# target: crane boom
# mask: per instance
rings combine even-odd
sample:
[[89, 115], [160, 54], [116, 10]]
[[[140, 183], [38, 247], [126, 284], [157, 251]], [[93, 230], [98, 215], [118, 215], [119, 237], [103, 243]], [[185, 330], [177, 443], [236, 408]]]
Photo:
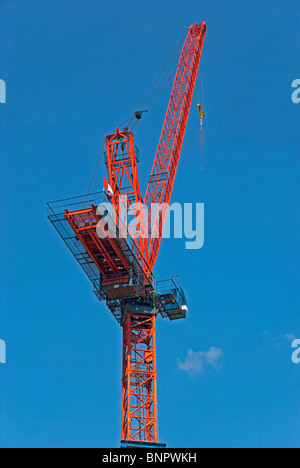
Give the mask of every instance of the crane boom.
[[[149, 180], [144, 201], [149, 213], [151, 205], [155, 203], [161, 205], [165, 203], [169, 204], [171, 196], [184, 136], [199, 66], [206, 30], [206, 23], [203, 22], [190, 26], [181, 54], [167, 111], [156, 154], [151, 174]], [[164, 214], [158, 212], [154, 221], [152, 219], [152, 233], [155, 228], [160, 230], [156, 238], [149, 236], [147, 240], [146, 253], [146, 258], [151, 269], [153, 268], [158, 255], [164, 221]]]

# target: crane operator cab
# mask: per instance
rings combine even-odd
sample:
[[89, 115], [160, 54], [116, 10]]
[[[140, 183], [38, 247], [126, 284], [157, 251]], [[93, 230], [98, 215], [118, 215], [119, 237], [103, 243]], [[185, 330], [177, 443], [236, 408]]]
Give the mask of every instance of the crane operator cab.
[[161, 313], [162, 317], [164, 318], [168, 317], [171, 321], [183, 318], [185, 318], [188, 311], [187, 302], [184, 291], [174, 278], [173, 279], [157, 282], [157, 289], [156, 304], [158, 312]]

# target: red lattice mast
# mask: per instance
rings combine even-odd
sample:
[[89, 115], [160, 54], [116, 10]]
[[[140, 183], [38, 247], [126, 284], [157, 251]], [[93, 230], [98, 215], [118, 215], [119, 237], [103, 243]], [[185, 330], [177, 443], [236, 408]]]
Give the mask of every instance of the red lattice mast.
[[133, 313], [127, 315], [126, 321], [123, 327], [123, 370], [122, 385], [123, 389], [122, 396], [123, 403], [122, 420], [122, 439], [125, 440], [140, 443], [158, 443], [157, 426], [157, 406], [156, 383], [155, 315], [148, 316]]

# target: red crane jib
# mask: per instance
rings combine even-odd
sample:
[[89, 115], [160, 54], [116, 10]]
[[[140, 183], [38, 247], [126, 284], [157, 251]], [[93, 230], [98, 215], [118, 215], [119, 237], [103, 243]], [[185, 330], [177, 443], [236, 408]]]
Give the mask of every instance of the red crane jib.
[[[191, 26], [182, 50], [171, 95], [159, 143], [144, 200], [148, 210], [152, 203], [165, 203], [169, 204], [171, 197], [175, 177], [189, 113], [200, 62], [202, 50], [206, 32], [206, 23], [200, 23]], [[164, 223], [164, 218], [162, 220], [159, 238], [147, 240], [146, 255], [150, 268], [153, 268], [158, 255], [159, 246], [161, 241], [162, 231]], [[158, 218], [155, 223], [160, 223]]]

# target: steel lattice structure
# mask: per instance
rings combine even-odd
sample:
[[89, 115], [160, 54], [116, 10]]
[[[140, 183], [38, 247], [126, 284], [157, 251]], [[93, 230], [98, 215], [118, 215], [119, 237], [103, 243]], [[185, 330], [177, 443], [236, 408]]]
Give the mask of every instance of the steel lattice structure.
[[[123, 329], [122, 413], [122, 445], [158, 446], [157, 410], [155, 321], [158, 313], [172, 320], [186, 318], [187, 306], [183, 290], [171, 279], [169, 285], [161, 290], [155, 287], [153, 270], [158, 254], [166, 213], [158, 211], [154, 219], [147, 223], [137, 214], [143, 207], [137, 168], [137, 155], [132, 132], [127, 129], [121, 130], [117, 128], [116, 132], [105, 137], [105, 160], [108, 178], [112, 193], [106, 202], [111, 202], [114, 209], [113, 213], [107, 214], [98, 209], [95, 202], [97, 193], [93, 198], [93, 203], [87, 208], [78, 201], [79, 206], [73, 201], [67, 200], [63, 212], [53, 204], [49, 204], [50, 219], [82, 267], [93, 283], [95, 293], [100, 300], [105, 300], [108, 307]], [[167, 111], [144, 201], [147, 211], [153, 203], [161, 205], [170, 201], [196, 80], [206, 31], [205, 22], [190, 26], [181, 54]], [[123, 214], [123, 199], [127, 200], [132, 213], [138, 221], [128, 228], [122, 224]], [[152, 228], [157, 234], [157, 238], [147, 237]], [[117, 225], [118, 236], [112, 232]]]
[[123, 327], [123, 358], [122, 401], [123, 414], [122, 423], [122, 440], [129, 440], [141, 443], [145, 441], [150, 442], [157, 442], [157, 408], [156, 385], [156, 360], [155, 337], [155, 315], [147, 316], [133, 313], [128, 315], [125, 323]]
[[[191, 104], [199, 66], [206, 30], [206, 26], [204, 22], [190, 27], [187, 37], [182, 50], [168, 107], [158, 147], [149, 181], [145, 197], [144, 202], [148, 207], [154, 203], [160, 204], [165, 203], [169, 204], [171, 196], [181, 150], [187, 122]], [[155, 221], [156, 229], [160, 229], [161, 233], [157, 238], [153, 239], [149, 238], [147, 244], [147, 257], [150, 267], [153, 267], [157, 258], [164, 222], [164, 218], [160, 224], [158, 216]]]

